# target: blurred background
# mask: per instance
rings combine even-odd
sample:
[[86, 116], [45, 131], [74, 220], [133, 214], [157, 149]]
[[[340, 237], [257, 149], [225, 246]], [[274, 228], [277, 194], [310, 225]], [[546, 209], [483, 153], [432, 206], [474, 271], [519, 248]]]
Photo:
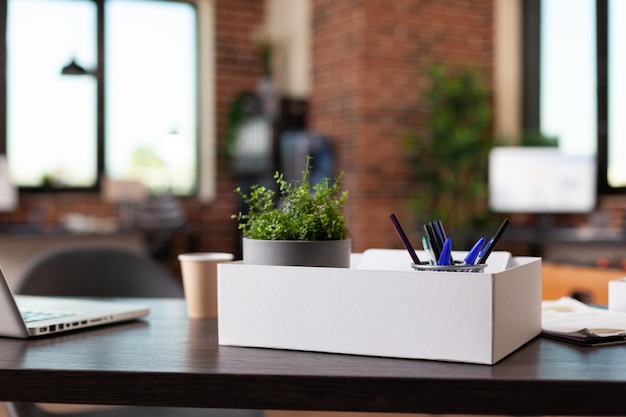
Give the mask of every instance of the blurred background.
[[440, 218], [458, 250], [467, 250], [478, 236], [490, 236], [504, 216], [513, 221], [499, 247], [520, 255], [538, 255], [550, 262], [626, 268], [625, 210], [626, 206], [626, 121], [616, 116], [626, 110], [626, 25], [626, 5], [617, 0], [331, 0], [8, 0], [1, 5], [0, 72], [0, 264], [9, 277], [20, 274], [23, 263], [47, 247], [104, 243], [147, 253], [179, 274], [176, 254], [189, 251], [226, 251], [240, 256], [240, 235], [232, 215], [244, 209], [233, 189], [254, 184], [271, 184], [276, 169], [293, 179], [299, 177], [307, 155], [312, 155], [315, 178], [335, 177], [343, 170], [342, 188], [350, 192], [345, 212], [355, 253], [370, 248], [402, 248], [388, 217], [395, 212], [413, 242], [419, 242], [423, 223]]

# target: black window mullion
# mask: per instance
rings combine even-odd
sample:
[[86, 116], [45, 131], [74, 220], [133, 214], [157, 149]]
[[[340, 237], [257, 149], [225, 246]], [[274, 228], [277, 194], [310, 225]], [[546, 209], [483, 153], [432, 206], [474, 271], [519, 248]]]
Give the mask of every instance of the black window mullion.
[[104, 21], [105, 19], [104, 0], [96, 0], [97, 6], [97, 68], [96, 72], [97, 82], [97, 171], [96, 185], [97, 189], [100, 189], [102, 178], [105, 172], [105, 70], [105, 26]]
[[6, 131], [7, 125], [6, 121], [7, 85], [6, 73], [7, 55], [6, 43], [7, 39], [7, 30], [8, 22], [7, 18], [8, 14], [8, 6], [7, 1], [2, 1], [0, 5], [0, 21], [5, 29], [0, 31], [0, 154], [6, 155], [7, 146], [6, 145]]
[[596, 26], [597, 58], [596, 62], [597, 68], [597, 165], [597, 179], [598, 191], [601, 193], [611, 193], [615, 191], [609, 186], [607, 177], [608, 171], [608, 58], [608, 0], [596, 0], [596, 10], [597, 28]]
[[540, 122], [540, 97], [541, 85], [540, 68], [541, 12], [541, 0], [526, 0], [522, 2], [523, 48], [523, 58], [522, 62], [523, 70], [523, 82], [522, 125], [525, 132], [539, 132], [541, 127]]

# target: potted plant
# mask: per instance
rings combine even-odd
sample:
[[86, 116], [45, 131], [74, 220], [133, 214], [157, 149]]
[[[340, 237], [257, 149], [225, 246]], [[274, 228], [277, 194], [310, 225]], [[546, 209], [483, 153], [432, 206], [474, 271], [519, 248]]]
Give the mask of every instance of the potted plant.
[[248, 207], [248, 212], [233, 215], [239, 222], [238, 228], [243, 232], [243, 262], [248, 264], [307, 266], [350, 267], [351, 242], [349, 238], [342, 209], [348, 197], [347, 191], [341, 191], [339, 185], [343, 172], [333, 181], [326, 177], [316, 184], [310, 184], [311, 159], [309, 155], [301, 180], [292, 183], [286, 180], [281, 173], [276, 172], [274, 178], [278, 186], [278, 196], [274, 190], [255, 184], [246, 195], [239, 187], [235, 190], [240, 196]]

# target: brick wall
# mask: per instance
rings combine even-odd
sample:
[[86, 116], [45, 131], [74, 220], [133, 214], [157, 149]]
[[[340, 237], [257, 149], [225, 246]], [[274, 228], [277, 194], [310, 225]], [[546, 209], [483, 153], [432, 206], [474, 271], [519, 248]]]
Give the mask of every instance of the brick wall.
[[[313, 0], [313, 30], [311, 120], [312, 127], [333, 136], [337, 144], [339, 166], [345, 173], [344, 188], [351, 192], [346, 212], [355, 252], [372, 247], [402, 247], [389, 220], [389, 214], [395, 212], [406, 226], [411, 224], [411, 216], [407, 206], [407, 193], [411, 188], [408, 171], [403, 159], [402, 137], [424, 123], [424, 111], [420, 98], [426, 81], [425, 72], [431, 63], [440, 63], [450, 66], [471, 65], [483, 68], [488, 78], [492, 75], [493, 33], [493, 19], [494, 9], [492, 0], [393, 0]], [[419, 241], [416, 227], [408, 229], [412, 241]]]
[[253, 32], [262, 22], [264, 9], [262, 1], [238, 0], [217, 0], [215, 14], [216, 32], [216, 68], [215, 81], [217, 122], [216, 131], [218, 165], [217, 188], [217, 198], [210, 204], [201, 204], [192, 198], [185, 201], [190, 221], [195, 224], [199, 231], [200, 250], [238, 252], [238, 237], [236, 222], [230, 219], [230, 215], [235, 213], [238, 209], [234, 191], [235, 179], [231, 174], [225, 148], [225, 137], [228, 108], [235, 97], [243, 91], [254, 91], [261, 72], [261, 65], [253, 38]]

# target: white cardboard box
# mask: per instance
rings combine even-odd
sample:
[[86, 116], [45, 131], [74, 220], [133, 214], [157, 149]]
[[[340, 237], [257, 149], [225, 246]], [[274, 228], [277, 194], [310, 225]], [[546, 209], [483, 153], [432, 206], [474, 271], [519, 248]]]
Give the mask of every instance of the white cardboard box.
[[245, 265], [239, 261], [218, 265], [218, 295], [219, 345], [273, 348], [390, 357], [453, 361], [486, 364], [494, 364], [539, 334], [541, 329], [541, 258], [512, 258], [509, 269], [495, 273], [428, 272], [281, 266]]

